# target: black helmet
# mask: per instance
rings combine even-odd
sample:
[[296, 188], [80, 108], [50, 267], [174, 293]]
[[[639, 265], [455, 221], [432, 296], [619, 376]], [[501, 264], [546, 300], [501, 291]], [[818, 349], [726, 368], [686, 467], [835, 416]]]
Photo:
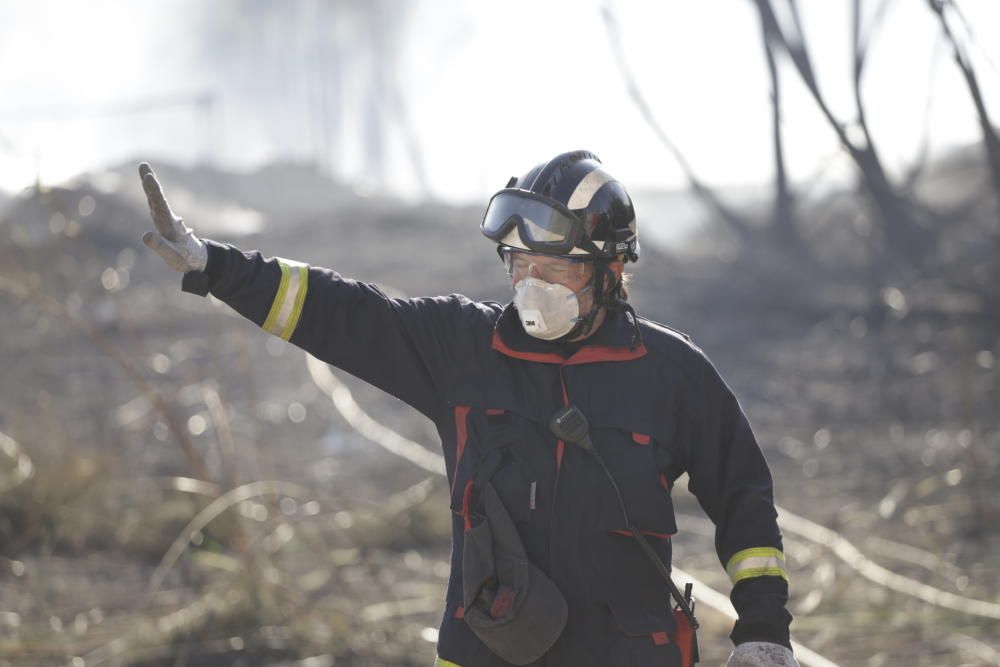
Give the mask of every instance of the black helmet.
[[535, 167], [519, 178], [511, 178], [506, 187], [495, 194], [490, 200], [481, 228], [484, 235], [504, 247], [548, 254], [572, 256], [589, 255], [599, 259], [620, 259], [636, 262], [639, 256], [638, 235], [633, 204], [624, 187], [604, 170], [598, 157], [589, 151], [574, 151], [561, 154]]

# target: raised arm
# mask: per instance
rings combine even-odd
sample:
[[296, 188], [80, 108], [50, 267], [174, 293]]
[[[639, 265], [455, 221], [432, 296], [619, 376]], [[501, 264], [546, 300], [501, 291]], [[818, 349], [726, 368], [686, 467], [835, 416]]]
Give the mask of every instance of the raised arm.
[[199, 239], [170, 208], [152, 170], [144, 163], [139, 170], [157, 232], [147, 232], [142, 238], [172, 269], [184, 273], [183, 290], [201, 295], [212, 294], [267, 331], [403, 400], [433, 419], [439, 415], [455, 365], [451, 362], [456, 352], [492, 328], [491, 309], [460, 296], [392, 300], [373, 285], [344, 278], [335, 272], [280, 258], [267, 258], [258, 252], [244, 252], [232, 246]]

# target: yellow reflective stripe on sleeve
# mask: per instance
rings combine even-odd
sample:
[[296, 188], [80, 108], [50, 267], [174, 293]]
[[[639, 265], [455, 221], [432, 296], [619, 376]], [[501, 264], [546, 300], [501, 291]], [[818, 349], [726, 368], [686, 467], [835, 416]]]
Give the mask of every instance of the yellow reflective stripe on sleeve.
[[[299, 264], [291, 268], [291, 272], [297, 272], [296, 288], [294, 292], [294, 298], [288, 319], [282, 331], [281, 336], [284, 340], [288, 340], [291, 336], [297, 326], [302, 310], [308, 287], [308, 267], [304, 264]], [[288, 297], [291, 298], [291, 289]]]
[[743, 580], [763, 576], [778, 576], [788, 580], [788, 575], [785, 566], [785, 556], [779, 549], [768, 547], [755, 547], [740, 551], [731, 557], [726, 567], [727, 572], [733, 585]]
[[445, 660], [437, 656], [433, 667], [461, 667], [455, 663]]
[[301, 313], [308, 286], [308, 266], [301, 263], [278, 258], [281, 277], [278, 289], [270, 310], [262, 328], [267, 331], [285, 340], [290, 339], [298, 323]]

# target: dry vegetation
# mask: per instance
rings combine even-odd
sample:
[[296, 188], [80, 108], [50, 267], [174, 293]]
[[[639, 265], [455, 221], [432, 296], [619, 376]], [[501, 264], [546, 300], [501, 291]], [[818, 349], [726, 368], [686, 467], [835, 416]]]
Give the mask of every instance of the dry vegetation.
[[[0, 474], [0, 665], [430, 665], [448, 570], [450, 517], [441, 479], [390, 455], [353, 431], [308, 374], [302, 353], [256, 330], [218, 305], [179, 292], [177, 279], [137, 242], [147, 218], [130, 166], [120, 173], [86, 177], [67, 187], [27, 191], [9, 203], [0, 226], [0, 364]], [[1000, 604], [999, 504], [993, 492], [1000, 468], [998, 336], [996, 203], [977, 158], [962, 153], [924, 176], [921, 196], [948, 224], [921, 265], [888, 259], [863, 199], [847, 192], [801, 207], [803, 245], [811, 254], [791, 257], [767, 234], [739, 239], [723, 224], [681, 258], [645, 246], [633, 289], [639, 312], [685, 329], [712, 355], [745, 404], [777, 477], [779, 505], [841, 534], [873, 562], [927, 585], [968, 598]], [[318, 264], [416, 294], [461, 291], [475, 298], [506, 298], [500, 266], [475, 229], [478, 212], [359, 198], [301, 167], [284, 166], [245, 176], [163, 167], [158, 172], [196, 229], [209, 236]], [[829, 547], [786, 526], [798, 640], [842, 665], [996, 665], [1000, 621], [927, 604], [903, 589], [871, 581]], [[725, 592], [727, 583], [711, 547], [711, 527], [686, 492], [678, 490], [681, 533], [677, 539], [678, 565]], [[423, 417], [352, 378], [342, 378], [372, 417], [433, 450], [437, 441]], [[704, 608], [706, 664], [720, 663], [727, 652], [728, 621]], [[242, 236], [210, 225], [262, 220], [262, 231]], [[414, 263], [412, 244], [418, 231], [426, 248], [445, 248]], [[966, 190], [960, 202], [951, 201], [958, 180]], [[296, 197], [281, 197], [292, 183], [301, 187]]]

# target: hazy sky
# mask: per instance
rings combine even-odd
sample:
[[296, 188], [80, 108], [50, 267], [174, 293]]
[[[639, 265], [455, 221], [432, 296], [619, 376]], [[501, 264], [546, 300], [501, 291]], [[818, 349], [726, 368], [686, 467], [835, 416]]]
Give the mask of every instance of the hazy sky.
[[[234, 12], [237, 2], [90, 0], [86, 2], [0, 0], [0, 188], [11, 191], [32, 183], [37, 172], [48, 183], [132, 157], [184, 161], [207, 159], [245, 169], [282, 156], [320, 158], [342, 177], [377, 186], [370, 146], [383, 146], [386, 186], [411, 197], [420, 191], [400, 123], [391, 118], [373, 126], [372, 90], [396, 90], [426, 169], [427, 186], [434, 196], [450, 200], [479, 200], [540, 160], [567, 149], [590, 148], [631, 188], [684, 185], [680, 170], [629, 100], [610, 50], [599, 0], [472, 2], [421, 0], [404, 13], [380, 52], [355, 20], [323, 21], [348, 3], [246, 1], [242, 5], [273, 17], [262, 26], [250, 27]], [[720, 185], [765, 184], [772, 174], [769, 92], [756, 12], [751, 0], [620, 0], [612, 4], [630, 62], [656, 116], [705, 181]], [[976, 141], [979, 135], [967, 90], [939, 39], [939, 29], [924, 0], [895, 0], [874, 40], [865, 90], [873, 132], [889, 164], [905, 164], [916, 152], [926, 117], [930, 120], [932, 148]], [[803, 19], [824, 91], [843, 120], [852, 120], [849, 6], [848, 0], [801, 0]], [[848, 164], [793, 71], [782, 67], [788, 155], [795, 176], [803, 179], [823, 168], [833, 178], [848, 174]], [[978, 44], [972, 50], [994, 119], [1000, 118], [1000, 1], [964, 0], [960, 3]], [[386, 67], [374, 67], [371, 59], [382, 57]], [[925, 116], [929, 86], [934, 96]]]

